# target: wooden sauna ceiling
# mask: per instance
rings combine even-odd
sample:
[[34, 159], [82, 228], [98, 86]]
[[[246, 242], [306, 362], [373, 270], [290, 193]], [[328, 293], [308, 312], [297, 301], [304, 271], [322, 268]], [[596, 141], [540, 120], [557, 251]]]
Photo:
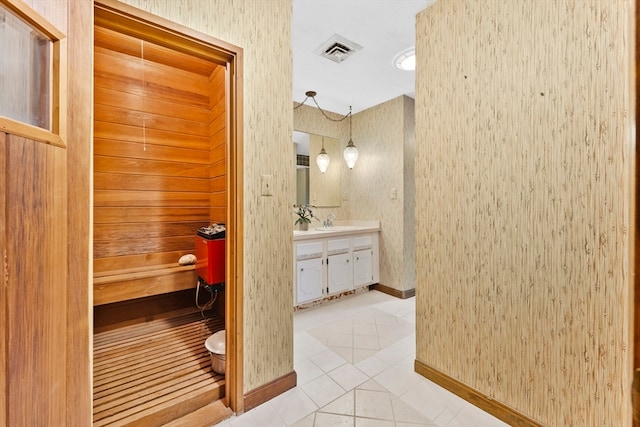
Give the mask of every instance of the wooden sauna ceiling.
[[95, 45], [104, 48], [136, 57], [142, 58], [144, 54], [144, 60], [150, 61], [184, 70], [206, 76], [210, 76], [219, 65], [210, 61], [203, 59], [161, 46], [148, 41], [142, 42], [139, 39], [129, 36], [101, 27], [96, 27]]

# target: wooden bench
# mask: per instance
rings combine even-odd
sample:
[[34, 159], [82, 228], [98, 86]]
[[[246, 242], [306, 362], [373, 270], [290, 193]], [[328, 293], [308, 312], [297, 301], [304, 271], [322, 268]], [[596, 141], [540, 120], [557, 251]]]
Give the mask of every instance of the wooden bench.
[[148, 267], [143, 267], [94, 273], [93, 286], [93, 305], [100, 305], [173, 292], [182, 290], [195, 288], [197, 284], [197, 276], [194, 265], [181, 266], [174, 264], [167, 264]]

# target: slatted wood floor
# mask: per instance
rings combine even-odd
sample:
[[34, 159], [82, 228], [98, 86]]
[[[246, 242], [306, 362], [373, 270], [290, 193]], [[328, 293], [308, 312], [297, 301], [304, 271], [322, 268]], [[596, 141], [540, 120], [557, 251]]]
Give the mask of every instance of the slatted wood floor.
[[210, 357], [204, 346], [205, 339], [215, 332], [224, 329], [224, 321], [220, 317], [203, 319], [199, 312], [170, 319], [163, 319], [100, 333], [94, 334], [94, 379], [93, 416], [94, 426], [160, 426], [215, 401], [224, 396], [224, 376], [214, 373], [211, 368]]

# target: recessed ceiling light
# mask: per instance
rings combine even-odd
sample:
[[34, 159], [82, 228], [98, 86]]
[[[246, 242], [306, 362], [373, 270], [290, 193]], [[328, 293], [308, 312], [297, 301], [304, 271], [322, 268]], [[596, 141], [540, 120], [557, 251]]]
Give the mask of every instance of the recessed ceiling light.
[[399, 69], [405, 71], [414, 71], [416, 63], [415, 52], [415, 48], [411, 48], [402, 52], [395, 57], [394, 61], [394, 65]]

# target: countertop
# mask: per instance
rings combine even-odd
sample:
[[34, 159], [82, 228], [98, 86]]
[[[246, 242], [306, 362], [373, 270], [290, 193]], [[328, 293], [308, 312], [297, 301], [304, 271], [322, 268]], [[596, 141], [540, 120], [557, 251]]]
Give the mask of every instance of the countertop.
[[294, 230], [293, 235], [293, 240], [295, 241], [337, 236], [359, 234], [380, 231], [380, 221], [334, 221], [333, 226], [324, 228], [320, 222], [314, 221], [309, 224], [309, 230], [306, 231]]

